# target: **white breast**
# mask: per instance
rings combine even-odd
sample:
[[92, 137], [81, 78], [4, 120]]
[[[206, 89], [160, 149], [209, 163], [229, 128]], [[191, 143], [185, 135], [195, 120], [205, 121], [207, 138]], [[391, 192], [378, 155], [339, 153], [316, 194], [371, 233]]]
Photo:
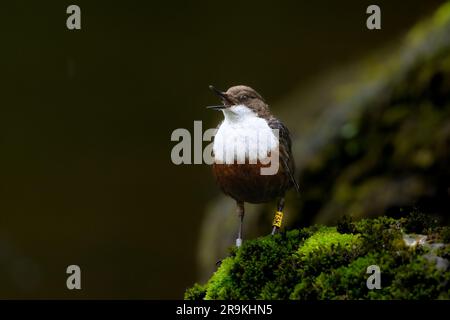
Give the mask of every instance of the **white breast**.
[[266, 159], [272, 150], [278, 149], [278, 139], [267, 123], [265, 119], [259, 117], [245, 106], [238, 105], [224, 110], [225, 119], [220, 126], [215, 136], [213, 148], [214, 154], [214, 159], [216, 163], [224, 163], [228, 164], [239, 163], [255, 163], [259, 160]]

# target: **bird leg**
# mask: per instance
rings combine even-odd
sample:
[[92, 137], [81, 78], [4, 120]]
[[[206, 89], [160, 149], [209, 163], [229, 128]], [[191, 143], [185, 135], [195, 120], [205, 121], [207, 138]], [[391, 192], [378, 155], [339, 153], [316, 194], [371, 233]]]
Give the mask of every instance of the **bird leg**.
[[242, 242], [242, 232], [243, 228], [244, 210], [244, 202], [237, 201], [237, 210], [238, 216], [240, 220], [238, 235], [237, 239], [236, 240], [236, 246], [239, 247], [241, 246]]
[[282, 221], [283, 217], [283, 211], [285, 202], [284, 197], [284, 196], [280, 198], [278, 202], [278, 210], [275, 215], [273, 220], [272, 227], [273, 225], [272, 233], [270, 234], [274, 235], [278, 230], [281, 226]]

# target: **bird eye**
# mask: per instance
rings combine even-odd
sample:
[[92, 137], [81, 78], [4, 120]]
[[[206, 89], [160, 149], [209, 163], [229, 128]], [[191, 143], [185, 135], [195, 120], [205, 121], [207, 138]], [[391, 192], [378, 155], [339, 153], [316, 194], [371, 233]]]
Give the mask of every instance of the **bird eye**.
[[249, 99], [248, 98], [248, 96], [246, 95], [241, 95], [240, 98], [241, 101]]

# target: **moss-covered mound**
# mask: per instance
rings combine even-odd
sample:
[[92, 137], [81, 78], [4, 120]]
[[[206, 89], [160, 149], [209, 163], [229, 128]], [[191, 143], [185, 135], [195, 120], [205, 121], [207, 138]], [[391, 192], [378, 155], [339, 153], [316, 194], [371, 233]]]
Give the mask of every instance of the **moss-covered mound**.
[[[438, 216], [450, 223], [450, 203], [449, 198], [450, 164], [450, 2], [446, 2], [431, 16], [415, 26], [392, 47], [380, 50], [336, 71], [327, 70], [314, 81], [303, 81], [282, 101], [270, 101], [273, 112], [290, 128], [293, 140], [293, 151], [296, 162], [296, 173], [302, 194], [298, 197], [291, 193], [286, 200], [286, 225], [292, 228], [315, 224], [335, 225], [337, 220], [345, 213], [359, 219], [376, 217], [385, 214], [392, 216], [401, 215], [400, 209], [407, 211], [417, 206], [421, 211]], [[207, 207], [199, 242], [199, 273], [205, 281], [213, 270], [212, 260], [216, 260], [225, 255], [227, 247], [234, 242], [234, 235], [238, 222], [235, 212], [235, 204], [231, 199], [221, 196]], [[276, 204], [271, 203], [267, 206], [247, 206], [245, 222], [246, 235], [252, 237], [265, 233]]]
[[[205, 285], [196, 284], [185, 292], [185, 299], [450, 299], [450, 271], [448, 259], [450, 258], [450, 232], [448, 227], [437, 227], [434, 221], [419, 213], [414, 213], [407, 218], [395, 219], [384, 217], [353, 222], [349, 219], [344, 219], [335, 227], [315, 226], [298, 230], [294, 230], [245, 242], [240, 249], [232, 249], [230, 256], [223, 260], [219, 268]], [[367, 279], [372, 275], [366, 271], [370, 265], [379, 266], [381, 274], [381, 289], [368, 290]]]

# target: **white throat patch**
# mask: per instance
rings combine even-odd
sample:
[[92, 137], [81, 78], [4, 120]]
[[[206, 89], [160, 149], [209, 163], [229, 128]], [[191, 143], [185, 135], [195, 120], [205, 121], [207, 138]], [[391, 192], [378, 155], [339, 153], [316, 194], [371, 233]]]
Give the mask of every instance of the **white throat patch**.
[[254, 112], [244, 105], [236, 105], [223, 110], [225, 119], [221, 124], [215, 136], [213, 145], [214, 159], [216, 163], [232, 164], [236, 163], [240, 164], [246, 163], [255, 164], [258, 160], [266, 164], [270, 152], [278, 149], [279, 142], [278, 137], [269, 126], [266, 120], [257, 116]]

